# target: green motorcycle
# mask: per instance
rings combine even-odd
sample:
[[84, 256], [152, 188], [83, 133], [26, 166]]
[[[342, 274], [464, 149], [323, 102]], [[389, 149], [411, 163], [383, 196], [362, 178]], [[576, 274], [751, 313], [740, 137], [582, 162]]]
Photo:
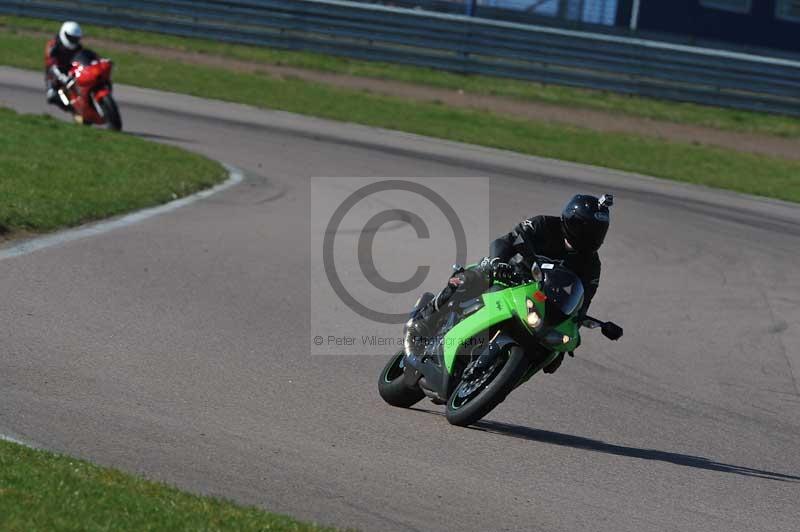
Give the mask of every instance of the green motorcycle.
[[[582, 315], [584, 289], [579, 277], [559, 263], [540, 258], [531, 267], [519, 261], [513, 265], [516, 281], [509, 283], [496, 281], [478, 297], [459, 301], [454, 297], [442, 308], [436, 323], [436, 331], [419, 347], [398, 352], [390, 360], [381, 373], [378, 386], [381, 397], [390, 405], [407, 408], [428, 396], [435, 404], [446, 404], [446, 418], [453, 425], [466, 426], [480, 420], [504, 400], [511, 391], [566, 353], [571, 355], [581, 342], [579, 330], [581, 326], [592, 329], [599, 327], [607, 338], [617, 341], [624, 333], [618, 325]], [[411, 315], [426, 302], [421, 297]]]

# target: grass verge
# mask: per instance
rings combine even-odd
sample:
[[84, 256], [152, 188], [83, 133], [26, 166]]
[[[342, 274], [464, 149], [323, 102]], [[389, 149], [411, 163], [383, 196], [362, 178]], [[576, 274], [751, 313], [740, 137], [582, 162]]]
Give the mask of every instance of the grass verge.
[[61, 122], [46, 116], [20, 115], [11, 110], [0, 108], [0, 209], [0, 235], [19, 231], [42, 232], [79, 224], [166, 202], [181, 196], [185, 196], [224, 180], [227, 172], [217, 163], [177, 148], [149, 142], [136, 137]]
[[[86, 29], [89, 36], [112, 40], [116, 42], [160, 47], [276, 65], [282, 65], [355, 76], [398, 81], [481, 94], [501, 96], [568, 107], [577, 107], [663, 121], [709, 127], [724, 130], [770, 135], [791, 138], [800, 138], [800, 119], [759, 113], [615, 94], [601, 91], [577, 89], [495, 77], [461, 75], [426, 68], [357, 60], [306, 52], [280, 50], [159, 34], [88, 25]], [[0, 25], [8, 31], [20, 30], [54, 32], [58, 29], [58, 22], [41, 19], [5, 16], [0, 18]]]
[[[117, 53], [112, 56], [119, 67], [114, 77], [118, 82], [268, 108], [392, 129], [541, 156], [606, 167], [792, 201], [800, 202], [800, 163], [782, 159], [699, 145], [669, 142], [627, 134], [602, 133], [582, 128], [513, 119], [484, 112], [451, 108], [441, 105], [410, 102], [400, 99], [291, 79], [279, 79], [262, 74], [238, 73], [223, 69], [142, 56], [135, 53]], [[40, 69], [41, 39], [0, 32], [0, 64]]]
[[268, 513], [255, 508], [238, 506], [228, 501], [188, 494], [166, 485], [145, 480], [111, 469], [99, 467], [83, 461], [39, 450], [34, 450], [0, 439], [0, 530], [32, 532], [62, 530], [129, 530], [133, 531], [166, 530], [219, 531], [227, 530], [248, 531], [334, 532], [334, 529], [302, 523], [286, 516]]

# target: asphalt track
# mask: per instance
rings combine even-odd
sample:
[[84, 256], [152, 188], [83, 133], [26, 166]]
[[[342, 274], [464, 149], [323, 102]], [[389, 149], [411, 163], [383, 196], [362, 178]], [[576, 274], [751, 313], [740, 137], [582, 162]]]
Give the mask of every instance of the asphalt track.
[[[210, 198], [132, 226], [0, 262], [0, 433], [208, 494], [222, 495], [305, 519], [368, 530], [726, 531], [796, 531], [800, 526], [800, 278], [800, 208], [792, 205], [396, 133], [121, 86], [117, 90], [128, 131], [192, 149], [245, 170], [246, 182]], [[374, 381], [387, 356], [310, 357], [309, 177], [340, 176], [491, 176], [491, 232], [500, 234], [530, 212], [553, 212], [575, 190], [617, 193], [613, 227], [603, 251], [604, 277], [592, 313], [623, 323], [627, 335], [617, 344], [589, 334], [578, 354], [552, 376], [541, 375], [515, 393], [476, 429], [451, 428], [428, 402], [418, 410], [392, 409], [378, 398]], [[0, 68], [0, 103], [27, 112], [43, 112], [40, 75]]]

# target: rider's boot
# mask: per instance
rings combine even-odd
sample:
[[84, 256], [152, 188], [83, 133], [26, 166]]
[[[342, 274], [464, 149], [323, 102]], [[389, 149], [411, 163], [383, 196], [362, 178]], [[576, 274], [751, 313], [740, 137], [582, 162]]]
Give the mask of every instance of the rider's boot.
[[552, 374], [556, 372], [562, 363], [564, 359], [564, 354], [560, 353], [550, 364], [543, 368], [544, 373], [548, 374]]
[[71, 106], [64, 104], [61, 98], [57, 89], [51, 87], [47, 89], [46, 96], [46, 100], [48, 104], [55, 105], [63, 111], [67, 112], [71, 111]]

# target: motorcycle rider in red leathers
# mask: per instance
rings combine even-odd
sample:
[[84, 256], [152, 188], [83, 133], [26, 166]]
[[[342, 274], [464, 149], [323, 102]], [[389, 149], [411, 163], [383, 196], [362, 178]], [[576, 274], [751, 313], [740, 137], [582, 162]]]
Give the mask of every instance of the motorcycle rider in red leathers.
[[48, 103], [57, 105], [63, 109], [67, 109], [59, 97], [58, 90], [67, 84], [70, 80], [69, 73], [73, 59], [82, 50], [81, 41], [83, 33], [79, 24], [73, 21], [66, 21], [62, 25], [57, 35], [47, 42], [45, 50], [45, 79], [47, 92], [46, 97]]

